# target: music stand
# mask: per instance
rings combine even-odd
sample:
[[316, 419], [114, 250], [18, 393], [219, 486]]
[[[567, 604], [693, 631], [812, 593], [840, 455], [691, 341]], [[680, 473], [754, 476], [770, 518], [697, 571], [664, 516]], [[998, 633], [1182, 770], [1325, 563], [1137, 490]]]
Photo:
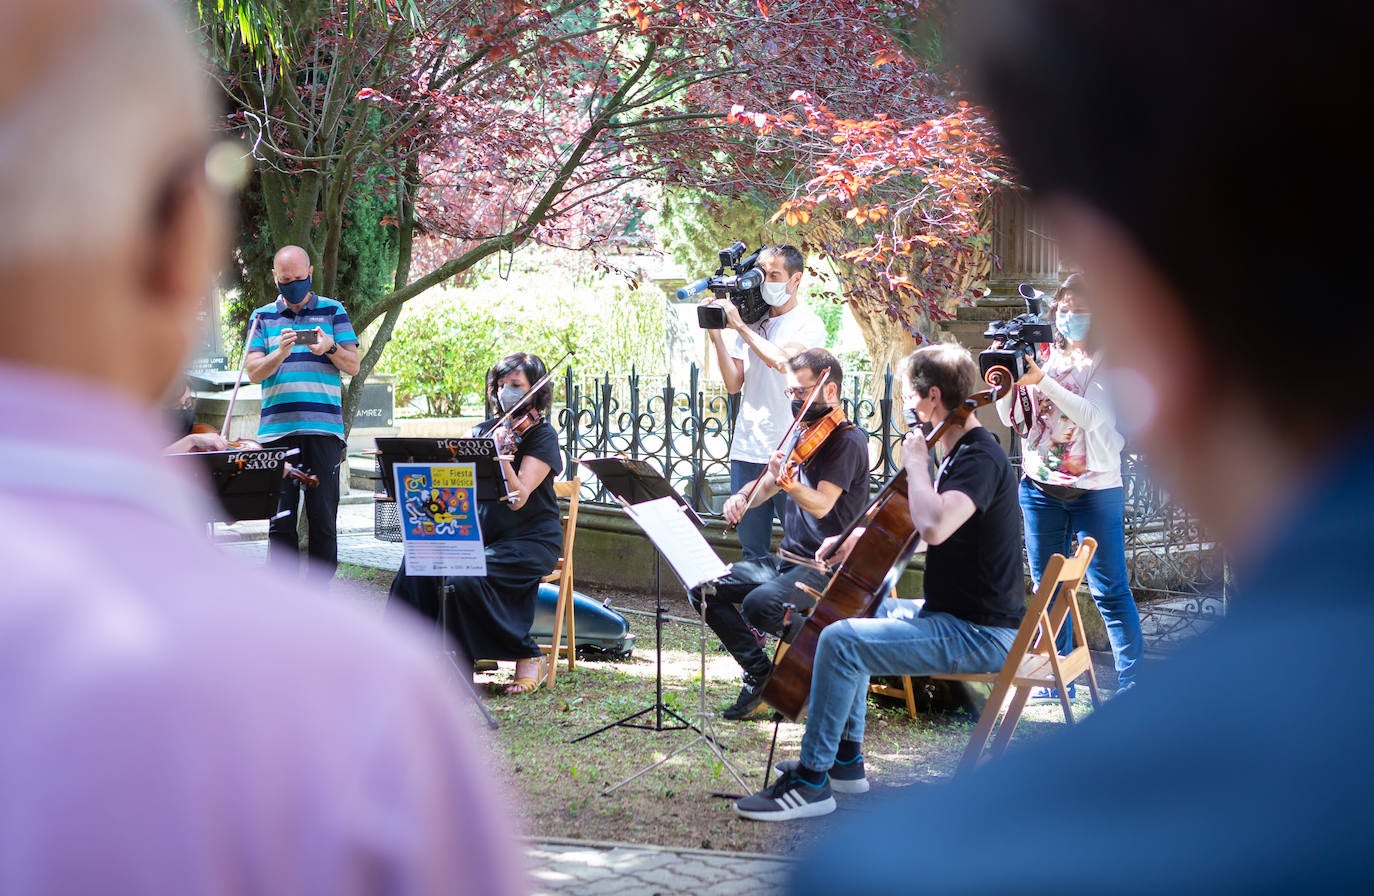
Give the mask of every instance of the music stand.
[[[396, 498], [394, 468], [397, 463], [437, 464], [472, 463], [476, 472], [476, 489], [478, 502], [502, 500], [507, 493], [494, 441], [489, 438], [406, 438], [376, 437], [378, 460], [385, 495], [375, 495], [373, 500], [394, 502]], [[490, 728], [497, 729], [500, 724], [481, 699], [473, 685], [471, 669], [459, 660], [457, 648], [448, 634], [447, 613], [451, 591], [443, 576], [415, 576], [434, 580], [440, 606], [439, 635], [442, 650], [456, 679], [465, 686]], [[402, 529], [406, 524], [403, 507], [400, 511]]]
[[300, 453], [296, 448], [267, 448], [248, 450], [235, 450], [173, 454], [168, 457], [193, 459], [179, 462], [195, 466], [195, 475], [208, 480], [217, 500], [209, 509], [213, 518], [204, 521], [211, 526], [219, 522], [230, 523], [249, 520], [272, 520], [285, 511], [279, 511], [279, 497], [285, 474], [285, 459]]
[[[657, 470], [644, 461], [618, 457], [580, 458], [579, 463], [592, 471], [647, 534], [655, 547], [656, 620], [656, 686], [655, 703], [612, 723], [573, 739], [574, 743], [618, 726], [656, 731], [693, 729], [698, 736], [602, 792], [602, 796], [609, 794], [700, 743], [727, 769], [743, 789], [749, 790], [734, 765], [727, 758], [717, 740], [706, 705], [706, 604], [714, 595], [714, 581], [728, 573], [728, 567], [719, 560], [699, 532], [705, 523]], [[699, 619], [700, 679], [698, 719], [695, 725], [662, 703], [661, 625], [666, 610], [662, 603], [660, 567], [665, 542], [694, 551], [699, 558], [709, 557], [701, 571], [686, 568], [691, 556], [675, 549], [669, 560], [685, 589], [701, 587], [702, 597]], [[654, 725], [637, 724], [632, 721], [652, 711], [656, 713]], [[663, 725], [665, 713], [680, 721], [679, 725]]]

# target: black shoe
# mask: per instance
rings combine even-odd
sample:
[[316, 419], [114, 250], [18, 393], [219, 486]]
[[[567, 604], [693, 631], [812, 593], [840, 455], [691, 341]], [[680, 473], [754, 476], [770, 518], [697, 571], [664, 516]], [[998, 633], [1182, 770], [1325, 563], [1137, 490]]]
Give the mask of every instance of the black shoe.
[[[870, 785], [866, 778], [862, 755], [847, 763], [835, 762], [828, 773], [829, 784], [834, 792], [849, 794], [859, 794], [868, 792]], [[774, 769], [780, 775], [795, 771], [799, 764], [799, 760], [785, 760], [775, 764]]]
[[735, 702], [723, 710], [721, 714], [725, 720], [744, 720], [754, 714], [760, 707], [762, 703], [762, 682], [754, 686], [747, 678]]
[[734, 803], [734, 810], [739, 816], [747, 819], [767, 821], [783, 821], [829, 814], [837, 808], [828, 779], [819, 785], [811, 784], [792, 771], [781, 775], [772, 786], [754, 795], [740, 799]]

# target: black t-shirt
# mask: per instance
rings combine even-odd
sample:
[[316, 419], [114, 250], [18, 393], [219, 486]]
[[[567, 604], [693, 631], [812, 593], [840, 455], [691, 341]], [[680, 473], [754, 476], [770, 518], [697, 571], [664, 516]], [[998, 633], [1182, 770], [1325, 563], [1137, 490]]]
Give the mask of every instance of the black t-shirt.
[[[516, 448], [513, 466], [517, 474], [525, 457], [533, 457], [546, 463], [551, 471], [519, 510], [513, 510], [505, 501], [483, 501], [479, 507], [479, 520], [485, 544], [490, 544], [511, 537], [546, 539], [561, 543], [562, 531], [559, 509], [553, 486], [554, 479], [562, 472], [563, 462], [556, 432], [547, 420], [542, 420], [525, 432]], [[497, 421], [491, 418], [473, 429], [473, 436], [487, 435]]]
[[869, 472], [868, 438], [861, 429], [851, 425], [832, 433], [810, 459], [800, 466], [797, 478], [802, 485], [815, 489], [825, 480], [844, 489], [830, 512], [819, 520], [803, 510], [789, 497], [785, 505], [783, 536], [780, 548], [811, 558], [825, 538], [840, 534], [865, 510], [869, 502], [868, 476]]
[[1025, 588], [1021, 556], [1021, 521], [1016, 480], [1008, 459], [992, 434], [980, 426], [963, 436], [938, 471], [936, 486], [939, 493], [958, 491], [970, 498], [976, 509], [973, 515], [943, 543], [928, 547], [924, 575], [925, 611], [945, 612], [978, 625], [1016, 627], [1024, 616]]

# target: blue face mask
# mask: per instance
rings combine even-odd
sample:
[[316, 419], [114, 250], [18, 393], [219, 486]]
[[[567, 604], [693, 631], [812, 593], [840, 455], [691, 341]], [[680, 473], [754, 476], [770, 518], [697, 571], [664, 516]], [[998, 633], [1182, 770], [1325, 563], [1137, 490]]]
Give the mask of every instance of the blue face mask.
[[1087, 313], [1061, 312], [1055, 316], [1055, 327], [1066, 339], [1072, 342], [1081, 342], [1086, 336], [1089, 330], [1091, 314]]
[[305, 302], [311, 290], [311, 278], [308, 276], [304, 279], [283, 283], [277, 282], [279, 293], [289, 304], [298, 305]]

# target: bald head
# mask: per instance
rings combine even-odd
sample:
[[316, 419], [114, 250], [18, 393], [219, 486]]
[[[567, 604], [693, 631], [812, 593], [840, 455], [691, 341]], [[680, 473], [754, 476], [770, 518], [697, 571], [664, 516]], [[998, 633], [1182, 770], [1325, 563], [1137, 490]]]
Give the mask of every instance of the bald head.
[[284, 281], [290, 279], [296, 279], [311, 267], [308, 254], [303, 248], [293, 245], [281, 247], [274, 255], [273, 264], [274, 273], [278, 275], [278, 281]]
[[0, 332], [0, 359], [105, 381], [142, 397], [156, 398], [177, 375], [195, 337], [196, 317], [221, 259], [223, 230], [203, 171], [211, 133], [210, 87], [174, 0], [44, 0], [40, 3], [0, 2], [0, 219], [8, 223], [0, 247], [0, 316], [9, 323]]
[[[274, 277], [281, 295], [292, 307], [298, 309], [306, 303], [311, 292], [309, 280], [313, 272], [307, 252], [299, 246], [289, 245], [281, 248], [274, 254], [273, 269]], [[288, 284], [296, 284], [294, 289]]]

